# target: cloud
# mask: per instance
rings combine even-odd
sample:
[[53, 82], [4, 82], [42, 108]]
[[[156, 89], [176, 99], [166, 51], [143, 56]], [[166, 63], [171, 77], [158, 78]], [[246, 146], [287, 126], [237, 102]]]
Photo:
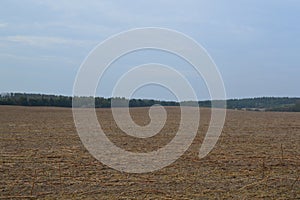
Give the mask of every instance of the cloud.
[[16, 54], [4, 53], [0, 53], [0, 58], [2, 61], [5, 60], [12, 60], [18, 62], [36, 62], [49, 64], [54, 63], [64, 63], [68, 65], [62, 65], [65, 66], [75, 66], [79, 64], [80, 62], [80, 60], [74, 60], [74, 59], [63, 56], [45, 56], [41, 55], [37, 56], [29, 56]]
[[22, 44], [33, 46], [42, 47], [48, 47], [54, 45], [59, 45], [78, 46], [85, 46], [93, 44], [95, 44], [95, 41], [87, 40], [76, 40], [67, 38], [59, 37], [38, 36], [33, 36], [19, 35], [15, 35], [17, 36], [12, 36], [0, 37], [0, 41], [17, 43]]
[[55, 59], [59, 58], [58, 57], [52, 56], [40, 56], [36, 57], [28, 56], [18, 55], [6, 53], [0, 53], [0, 57], [3, 58], [8, 58], [12, 59], [21, 60], [26, 61], [24, 60], [30, 61], [34, 61], [38, 60], [43, 61], [49, 61]]
[[6, 23], [0, 23], [0, 28], [4, 28], [8, 26], [8, 24]]

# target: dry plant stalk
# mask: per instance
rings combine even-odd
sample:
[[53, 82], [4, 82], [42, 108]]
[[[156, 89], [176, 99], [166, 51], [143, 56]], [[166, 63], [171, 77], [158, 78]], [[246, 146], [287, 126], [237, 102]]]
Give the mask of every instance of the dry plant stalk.
[[35, 182], [37, 177], [36, 168], [34, 171], [34, 176], [31, 189], [30, 193], [31, 197], [33, 195], [33, 191], [35, 186]]

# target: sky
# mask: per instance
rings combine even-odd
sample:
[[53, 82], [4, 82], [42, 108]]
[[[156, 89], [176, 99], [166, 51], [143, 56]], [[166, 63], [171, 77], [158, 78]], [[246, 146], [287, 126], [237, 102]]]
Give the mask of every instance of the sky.
[[[50, 0], [0, 0], [0, 92], [22, 92], [72, 95], [73, 84], [81, 64], [92, 49], [98, 44], [114, 34], [131, 29], [145, 27], [159, 27], [173, 29], [191, 37], [203, 46], [208, 52], [216, 64], [222, 76], [225, 86], [227, 98], [237, 98], [271, 96], [277, 96], [300, 97], [299, 85], [300, 63], [300, 1], [296, 0], [203, 0], [188, 0], [184, 1], [158, 0], [145, 1], [137, 0], [128, 1], [116, 0], [91, 0], [87, 1], [71, 0], [54, 1]], [[145, 63], [154, 62], [167, 64], [173, 66], [184, 74], [195, 89], [199, 99], [209, 99], [209, 94], [201, 77], [186, 69], [190, 66], [176, 56], [163, 52], [149, 50], [130, 54], [114, 63], [98, 87], [97, 95], [107, 97], [111, 95], [112, 86], [124, 72], [134, 66]], [[135, 92], [134, 97], [164, 99], [172, 99], [172, 94], [164, 88], [154, 85], [143, 88]]]

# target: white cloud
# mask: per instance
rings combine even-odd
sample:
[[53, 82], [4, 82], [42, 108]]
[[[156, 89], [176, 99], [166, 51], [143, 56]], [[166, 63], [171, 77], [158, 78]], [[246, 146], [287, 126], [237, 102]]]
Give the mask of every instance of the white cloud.
[[0, 37], [0, 41], [9, 42], [19, 43], [32, 46], [44, 47], [48, 47], [54, 45], [60, 45], [79, 46], [85, 46], [97, 43], [95, 41], [85, 40], [76, 40], [67, 38], [59, 37], [38, 36], [31, 36], [19, 35], [15, 35], [17, 36], [12, 36]]
[[8, 24], [6, 23], [0, 23], [0, 28], [4, 28], [7, 27]]
[[[65, 63], [71, 66], [79, 65], [77, 64], [80, 63], [80, 60], [75, 60], [71, 58], [59, 56], [41, 56], [43, 55], [37, 56], [27, 56], [15, 54], [5, 53], [0, 53], [0, 56], [1, 60], [11, 60], [27, 62], [42, 62], [46, 63], [57, 62]], [[66, 66], [65, 64], [64, 66]]]

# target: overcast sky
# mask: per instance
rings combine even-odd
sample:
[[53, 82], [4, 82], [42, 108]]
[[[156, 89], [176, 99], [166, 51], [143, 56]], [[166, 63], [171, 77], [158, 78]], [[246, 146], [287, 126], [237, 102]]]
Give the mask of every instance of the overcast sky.
[[[177, 30], [193, 38], [207, 50], [217, 65], [224, 80], [228, 98], [256, 97], [261, 96], [281, 96], [300, 97], [300, 71], [300, 0], [209, 0], [205, 1], [197, 0], [176, 1], [168, 0], [135, 1], [109, 0], [70, 1], [64, 0], [57, 1], [49, 0], [0, 0], [0, 92], [27, 92], [71, 95], [75, 77], [81, 63], [92, 49], [100, 42], [114, 34], [133, 28], [144, 27], [162, 27]], [[138, 52], [129, 56], [115, 65], [126, 66], [151, 62], [159, 62], [172, 64], [176, 63], [179, 70], [185, 70], [186, 66], [174, 57], [156, 52]], [[117, 79], [117, 75], [122, 75], [120, 68], [114, 67], [104, 80], [104, 86], [98, 90], [98, 95], [109, 96], [111, 80]], [[136, 97], [170, 98], [163, 90], [155, 89], [156, 93], [150, 87], [143, 92], [137, 93]], [[208, 98], [203, 90], [200, 78], [187, 74], [187, 77], [195, 88], [200, 99]]]

